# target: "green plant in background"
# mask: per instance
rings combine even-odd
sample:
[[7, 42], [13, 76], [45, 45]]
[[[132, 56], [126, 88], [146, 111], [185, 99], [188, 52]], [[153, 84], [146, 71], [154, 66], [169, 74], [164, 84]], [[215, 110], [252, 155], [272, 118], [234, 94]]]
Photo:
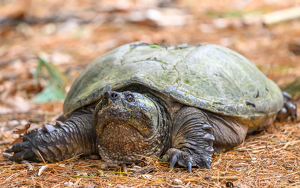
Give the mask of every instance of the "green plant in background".
[[257, 10], [248, 11], [236, 10], [220, 11], [222, 12], [218, 11], [210, 10], [206, 11], [206, 15], [209, 17], [218, 18], [240, 18], [246, 15], [261, 15], [265, 13], [265, 10], [261, 9], [257, 9]]
[[297, 98], [299, 98], [300, 96], [300, 76], [298, 77], [293, 81], [290, 83], [289, 83], [285, 86], [281, 88], [282, 90], [287, 92], [293, 96]]
[[59, 100], [64, 100], [66, 96], [64, 90], [66, 83], [67, 80], [65, 75], [58, 70], [58, 68], [51, 63], [39, 57], [38, 58], [38, 64], [35, 75], [34, 75], [36, 80], [37, 80], [43, 76], [42, 72], [45, 68], [49, 75], [49, 80], [46, 87], [32, 99], [33, 102], [42, 103], [47, 102], [51, 102]]

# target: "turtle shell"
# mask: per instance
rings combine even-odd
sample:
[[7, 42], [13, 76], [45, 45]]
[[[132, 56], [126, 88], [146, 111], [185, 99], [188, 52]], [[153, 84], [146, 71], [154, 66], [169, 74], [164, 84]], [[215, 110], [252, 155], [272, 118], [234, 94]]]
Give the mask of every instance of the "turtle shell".
[[237, 118], [246, 122], [250, 127], [259, 124], [267, 118], [272, 117], [282, 108], [283, 102], [283, 97], [281, 91], [275, 83], [269, 79], [253, 64], [243, 56], [227, 48], [212, 44], [195, 46], [186, 44], [174, 46], [152, 45], [141, 42], [137, 42], [121, 46], [99, 57], [88, 66], [75, 81], [70, 90], [64, 103], [64, 115], [69, 116], [71, 112], [83, 106], [97, 101], [104, 92], [110, 90], [116, 90], [134, 84], [140, 84], [160, 93], [162, 97], [168, 97], [183, 104], [196, 107], [216, 113]]

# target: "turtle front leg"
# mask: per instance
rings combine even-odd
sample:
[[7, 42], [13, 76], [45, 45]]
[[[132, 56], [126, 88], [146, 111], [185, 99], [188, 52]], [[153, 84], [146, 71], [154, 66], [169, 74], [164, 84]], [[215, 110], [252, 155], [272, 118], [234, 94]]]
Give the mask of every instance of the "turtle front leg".
[[171, 147], [163, 158], [163, 161], [170, 161], [170, 168], [173, 168], [177, 162], [180, 166], [186, 167], [191, 172], [192, 166], [196, 166], [200, 168], [210, 168], [212, 154], [214, 151], [213, 146], [213, 142], [215, 139], [212, 133], [212, 127], [208, 121], [204, 113], [200, 110], [196, 108], [192, 107], [182, 107], [177, 113], [174, 117], [174, 121], [171, 132]]
[[9, 149], [5, 152], [14, 152], [14, 155], [9, 159], [15, 161], [28, 160], [32, 161], [41, 162], [42, 161], [41, 154], [45, 161], [54, 162], [61, 161], [79, 154], [88, 155], [95, 153], [97, 153], [95, 128], [93, 122], [93, 114], [84, 114], [79, 112], [75, 112], [63, 123], [58, 121], [55, 126], [49, 125], [45, 125], [43, 129], [39, 128], [30, 132], [23, 138], [23, 142], [15, 144]]
[[201, 168], [210, 168], [212, 161], [212, 152], [224, 152], [242, 143], [246, 136], [248, 127], [239, 123], [231, 117], [223, 116], [191, 107], [184, 107], [179, 110], [175, 116], [174, 123], [171, 134], [171, 147], [163, 158], [163, 161], [170, 161], [170, 168], [173, 168], [176, 163], [183, 167], [187, 167], [190, 172], [193, 165]]

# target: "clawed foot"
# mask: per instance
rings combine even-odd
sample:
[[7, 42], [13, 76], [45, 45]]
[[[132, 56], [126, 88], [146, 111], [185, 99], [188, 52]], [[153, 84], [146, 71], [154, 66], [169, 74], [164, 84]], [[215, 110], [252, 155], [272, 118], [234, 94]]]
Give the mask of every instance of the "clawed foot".
[[183, 167], [188, 168], [188, 171], [191, 172], [192, 170], [192, 166], [196, 166], [202, 169], [206, 168], [208, 169], [210, 168], [211, 160], [211, 156], [207, 157], [203, 157], [191, 154], [190, 152], [186, 151], [179, 150], [179, 149], [172, 148], [167, 151], [167, 152], [163, 157], [162, 161], [165, 162], [170, 162], [170, 168], [173, 169], [176, 163]]
[[9, 153], [14, 152], [13, 156], [9, 158], [9, 160], [18, 162], [24, 160], [28, 160], [38, 162], [40, 162], [39, 157], [32, 151], [34, 150], [33, 146], [30, 141], [30, 136], [34, 134], [34, 132], [30, 132], [30, 133], [26, 135], [23, 139], [23, 142], [19, 143], [13, 145], [12, 148], [7, 149], [7, 150], [5, 151]]
[[276, 116], [277, 121], [281, 122], [286, 121], [289, 116], [290, 116], [292, 121], [295, 121], [297, 118], [297, 105], [292, 101], [291, 96], [291, 95], [285, 92], [283, 92], [284, 102], [282, 109], [278, 112], [277, 117]]
[[[43, 152], [42, 153], [37, 150], [39, 147], [43, 150], [45, 143], [50, 143], [54, 138], [51, 139], [49, 133], [53, 131], [58, 127], [60, 127], [64, 125], [62, 122], [58, 121], [57, 122], [55, 127], [51, 125], [45, 124], [43, 129], [41, 128], [36, 129], [38, 130], [33, 130], [26, 134], [23, 138], [23, 142], [14, 144], [11, 148], [7, 149], [6, 152], [10, 152], [8, 153], [14, 152], [13, 156], [9, 158], [10, 160], [18, 162], [23, 160], [27, 160], [35, 162], [41, 162], [42, 160], [41, 156]], [[46, 152], [43, 153], [47, 153], [47, 150]]]

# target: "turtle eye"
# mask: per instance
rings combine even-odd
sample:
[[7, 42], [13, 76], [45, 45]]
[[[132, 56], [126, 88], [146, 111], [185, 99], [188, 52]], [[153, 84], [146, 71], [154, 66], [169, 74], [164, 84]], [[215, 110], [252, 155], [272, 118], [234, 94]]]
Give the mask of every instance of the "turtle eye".
[[130, 94], [126, 96], [126, 100], [130, 102], [134, 101], [134, 96], [131, 94]]

